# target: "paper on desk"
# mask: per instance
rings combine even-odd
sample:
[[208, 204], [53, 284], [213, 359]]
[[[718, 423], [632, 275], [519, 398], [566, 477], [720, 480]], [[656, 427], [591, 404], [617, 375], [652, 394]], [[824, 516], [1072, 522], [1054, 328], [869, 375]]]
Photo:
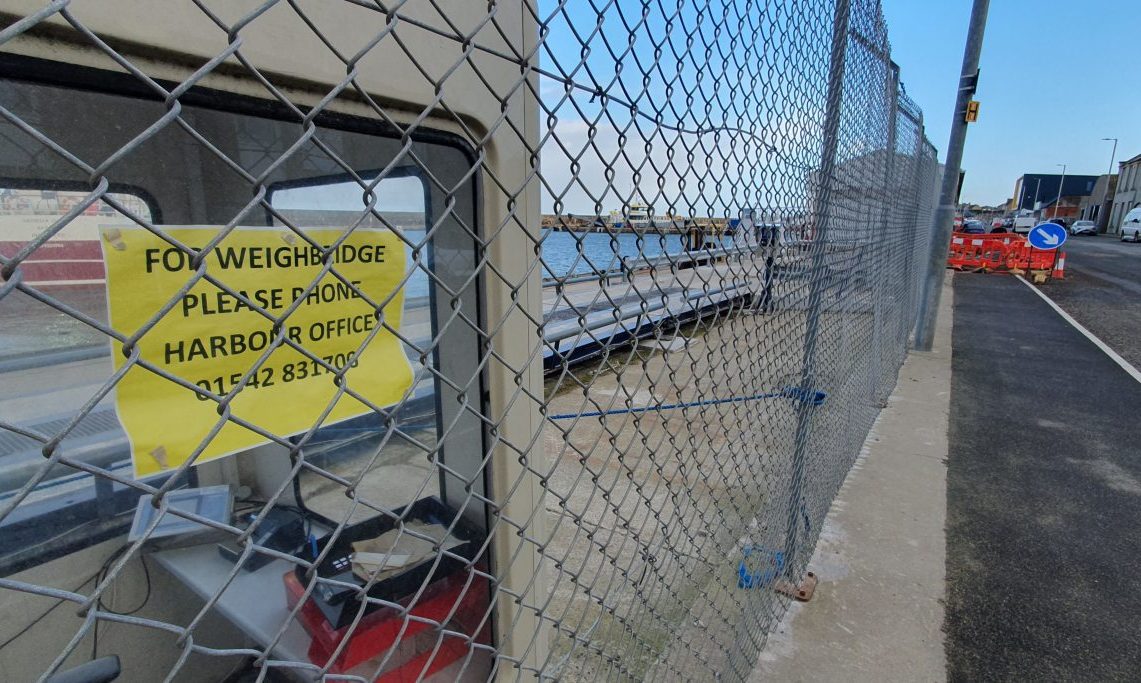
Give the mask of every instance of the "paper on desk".
[[352, 560], [360, 564], [375, 569], [399, 568], [407, 565], [412, 559], [410, 555], [400, 555], [394, 554], [356, 551], [353, 554]]
[[[419, 565], [435, 557], [434, 545], [448, 551], [464, 543], [449, 534], [443, 525], [412, 521], [404, 524], [405, 532], [393, 529], [375, 538], [353, 543], [353, 573], [367, 581], [375, 575], [376, 581], [382, 581]], [[408, 531], [433, 539], [429, 540], [411, 535]]]

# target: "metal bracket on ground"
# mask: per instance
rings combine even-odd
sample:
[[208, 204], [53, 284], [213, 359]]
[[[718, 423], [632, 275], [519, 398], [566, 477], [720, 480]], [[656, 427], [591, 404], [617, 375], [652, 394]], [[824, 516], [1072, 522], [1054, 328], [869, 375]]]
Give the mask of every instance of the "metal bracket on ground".
[[807, 572], [799, 585], [793, 584], [792, 582], [785, 580], [778, 581], [774, 586], [775, 590], [780, 593], [801, 602], [806, 602], [812, 599], [817, 583], [817, 576], [812, 572]]

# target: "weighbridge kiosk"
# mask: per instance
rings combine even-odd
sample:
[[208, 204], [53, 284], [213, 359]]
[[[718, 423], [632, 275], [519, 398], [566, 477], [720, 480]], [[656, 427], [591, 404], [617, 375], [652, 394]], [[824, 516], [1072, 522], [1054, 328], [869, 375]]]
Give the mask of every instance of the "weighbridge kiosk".
[[246, 671], [275, 680], [346, 676], [520, 677], [546, 657], [545, 636], [535, 617], [544, 591], [536, 553], [543, 540], [539, 479], [527, 466], [541, 423], [540, 272], [534, 265], [539, 213], [536, 170], [539, 123], [534, 74], [526, 68], [538, 29], [524, 3], [409, 2], [396, 14], [381, 3], [134, 2], [46, 3], [0, 1], [0, 161], [2, 276], [0, 283], [0, 528], [3, 538], [0, 604], [22, 631], [0, 650], [0, 668], [10, 680], [28, 680], [85, 666], [91, 681], [117, 656], [124, 680], [217, 680]]

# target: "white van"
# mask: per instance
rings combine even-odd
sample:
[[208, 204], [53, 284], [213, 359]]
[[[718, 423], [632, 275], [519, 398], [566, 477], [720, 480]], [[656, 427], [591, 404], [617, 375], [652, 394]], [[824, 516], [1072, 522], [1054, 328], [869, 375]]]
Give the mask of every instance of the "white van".
[[1135, 242], [1141, 241], [1141, 205], [1129, 211], [1125, 216], [1120, 227], [1120, 240], [1123, 241], [1129, 240]]

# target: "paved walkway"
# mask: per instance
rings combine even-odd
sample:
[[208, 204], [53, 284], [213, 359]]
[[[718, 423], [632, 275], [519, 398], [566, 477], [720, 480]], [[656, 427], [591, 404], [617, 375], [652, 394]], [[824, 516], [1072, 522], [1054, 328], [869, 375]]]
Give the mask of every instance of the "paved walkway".
[[951, 278], [947, 279], [932, 353], [912, 353], [901, 370], [896, 388], [865, 444], [865, 448], [831, 508], [809, 568], [820, 577], [816, 594], [809, 603], [793, 603], [761, 654], [750, 683], [766, 681], [842, 681], [846, 682], [941, 681], [945, 676], [943, 626], [945, 497], [948, 411], [950, 398]]

